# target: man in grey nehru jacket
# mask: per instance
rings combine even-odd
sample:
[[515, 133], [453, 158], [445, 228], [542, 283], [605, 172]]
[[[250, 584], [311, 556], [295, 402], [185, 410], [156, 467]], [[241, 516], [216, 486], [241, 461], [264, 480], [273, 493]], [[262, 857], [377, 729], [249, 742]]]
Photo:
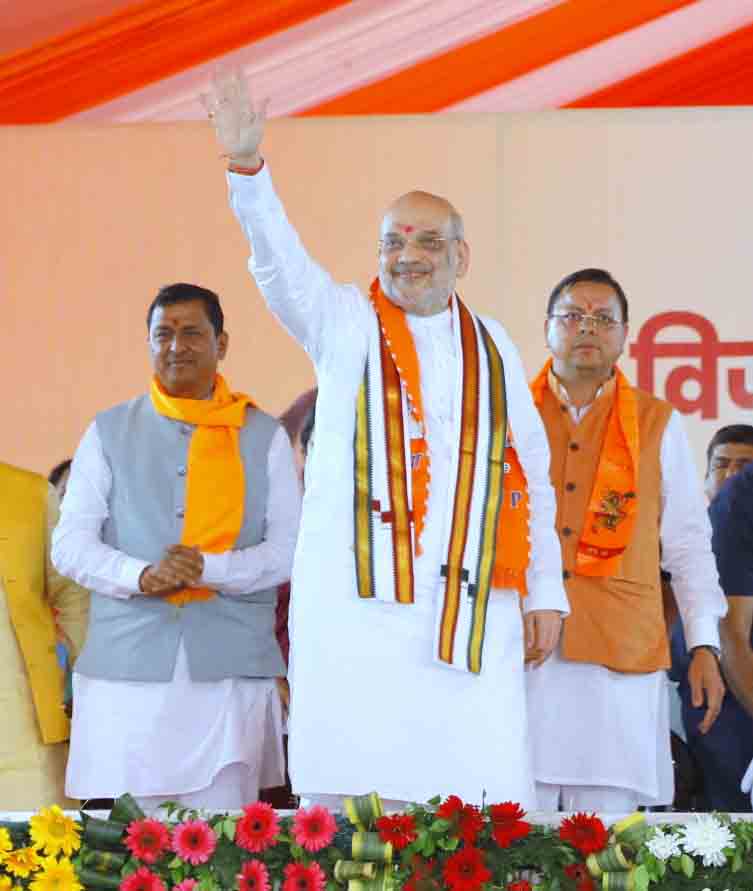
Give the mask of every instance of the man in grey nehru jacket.
[[227, 352], [228, 338], [217, 294], [196, 285], [179, 283], [162, 288], [147, 311], [148, 342], [154, 373], [148, 393], [99, 414], [85, 433], [74, 458], [62, 518], [52, 541], [55, 566], [93, 592], [88, 638], [74, 669], [74, 713], [66, 789], [75, 798], [114, 797], [129, 790], [149, 812], [167, 798], [195, 808], [234, 809], [258, 797], [258, 787], [282, 783], [281, 710], [275, 679], [286, 672], [274, 632], [276, 586], [289, 577], [299, 518], [300, 496], [291, 447], [284, 429], [243, 394], [231, 392], [216, 368]]

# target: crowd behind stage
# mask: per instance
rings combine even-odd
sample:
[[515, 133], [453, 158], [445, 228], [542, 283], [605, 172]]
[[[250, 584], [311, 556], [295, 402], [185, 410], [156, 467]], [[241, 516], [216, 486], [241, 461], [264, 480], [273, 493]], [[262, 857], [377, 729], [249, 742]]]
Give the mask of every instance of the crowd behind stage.
[[582, 268], [564, 276], [540, 302], [549, 360], [530, 382], [504, 325], [466, 305], [460, 284], [472, 261], [462, 216], [447, 199], [422, 191], [406, 192], [388, 207], [379, 226], [377, 274], [368, 292], [337, 282], [307, 253], [277, 194], [263, 144], [264, 114], [251, 103], [244, 79], [233, 74], [216, 81], [205, 103], [226, 162], [230, 204], [251, 249], [249, 268], [270, 311], [306, 350], [316, 370], [317, 390], [303, 394], [279, 420], [268, 414], [219, 372], [232, 341], [218, 294], [185, 281], [163, 286], [144, 309], [153, 376], [140, 396], [96, 413], [71, 459], [53, 470], [52, 483], [29, 471], [0, 463], [0, 696], [5, 724], [0, 747], [0, 805], [6, 811], [107, 800], [129, 791], [149, 813], [166, 800], [215, 811], [240, 808], [263, 794], [281, 806], [300, 800], [339, 809], [345, 796], [377, 790], [388, 809], [453, 793], [467, 802], [515, 801], [528, 810], [628, 812], [638, 807], [751, 811], [753, 747], [753, 427], [743, 423], [720, 428], [709, 443], [704, 486], [698, 479], [681, 415], [672, 405], [633, 385], [618, 366], [629, 331], [629, 295], [610, 271]]

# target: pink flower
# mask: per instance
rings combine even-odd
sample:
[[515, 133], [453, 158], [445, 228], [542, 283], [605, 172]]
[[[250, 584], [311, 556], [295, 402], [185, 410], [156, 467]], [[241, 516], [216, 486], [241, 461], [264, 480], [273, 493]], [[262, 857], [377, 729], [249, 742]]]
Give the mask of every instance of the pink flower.
[[310, 852], [316, 852], [329, 845], [332, 841], [337, 830], [337, 826], [334, 818], [328, 809], [319, 805], [315, 805], [308, 810], [300, 809], [296, 814], [293, 821], [292, 832], [296, 842], [306, 850]]
[[239, 891], [269, 891], [270, 885], [268, 872], [265, 864], [255, 858], [242, 864], [241, 873], [237, 876]]
[[278, 818], [276, 812], [268, 803], [257, 802], [244, 808], [244, 816], [240, 818], [236, 826], [235, 842], [241, 847], [253, 853], [260, 853], [275, 844], [279, 828]]
[[195, 891], [198, 884], [197, 880], [193, 878], [187, 878], [182, 881], [173, 887], [173, 891]]
[[135, 872], [123, 878], [120, 884], [120, 891], [166, 891], [163, 881], [154, 873], [142, 866]]
[[180, 858], [193, 865], [198, 865], [206, 862], [214, 852], [217, 841], [215, 833], [207, 823], [201, 820], [191, 820], [178, 824], [173, 831], [173, 849]]
[[307, 866], [301, 863], [290, 863], [285, 867], [282, 891], [324, 891], [326, 883], [325, 873], [317, 862], [313, 862]]
[[170, 835], [164, 824], [154, 819], [145, 819], [131, 822], [127, 828], [127, 833], [124, 842], [127, 847], [135, 858], [149, 864], [154, 864], [162, 854], [170, 849]]

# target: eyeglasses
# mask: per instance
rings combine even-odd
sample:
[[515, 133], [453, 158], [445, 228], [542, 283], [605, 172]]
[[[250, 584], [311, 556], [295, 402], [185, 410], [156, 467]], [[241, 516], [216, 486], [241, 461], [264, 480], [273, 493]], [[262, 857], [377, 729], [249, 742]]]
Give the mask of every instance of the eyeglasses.
[[600, 331], [610, 331], [619, 326], [623, 325], [623, 322], [605, 314], [587, 314], [577, 311], [571, 311], [563, 313], [552, 313], [547, 316], [548, 319], [559, 321], [565, 327], [569, 329], [577, 329], [583, 326], [585, 322], [592, 323], [595, 328]]
[[382, 239], [378, 242], [380, 250], [385, 253], [393, 253], [401, 251], [410, 243], [422, 251], [430, 253], [439, 253], [449, 242], [458, 240], [458, 237], [445, 237], [426, 234], [422, 234], [413, 239], [407, 239], [398, 235], [389, 235]]

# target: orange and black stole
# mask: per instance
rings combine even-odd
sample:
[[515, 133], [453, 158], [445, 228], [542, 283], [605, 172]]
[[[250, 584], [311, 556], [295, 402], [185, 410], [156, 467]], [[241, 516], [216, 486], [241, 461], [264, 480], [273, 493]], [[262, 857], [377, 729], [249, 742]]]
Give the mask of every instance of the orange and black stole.
[[[446, 581], [439, 637], [439, 659], [455, 665], [456, 634], [463, 584], [467, 584], [466, 595], [474, 601], [466, 657], [468, 670], [477, 674], [481, 670], [486, 618], [497, 544], [497, 527], [504, 494], [504, 453], [507, 434], [507, 412], [503, 362], [495, 343], [481, 321], [477, 319], [478, 339], [471, 314], [462, 302], [458, 300], [463, 366], [463, 373], [459, 455], [452, 523], [447, 564], [441, 568]], [[483, 500], [481, 528], [470, 532], [481, 537], [471, 551], [477, 555], [475, 571], [472, 577], [465, 563], [469, 533], [469, 524], [474, 491], [478, 486], [477, 474], [483, 474], [486, 478]], [[480, 429], [479, 414], [482, 410], [488, 413], [488, 439], [486, 467], [477, 466]], [[481, 361], [486, 363], [487, 392], [485, 400], [481, 394]], [[479, 339], [483, 346], [483, 353], [479, 348]]]
[[411, 529], [411, 510], [409, 502], [402, 397], [398, 371], [380, 330], [379, 334], [387, 469], [390, 505], [383, 505], [374, 496], [372, 485], [373, 474], [372, 465], [373, 458], [369, 419], [369, 376], [378, 370], [370, 369], [367, 363], [363, 381], [358, 393], [354, 456], [355, 462], [355, 519], [356, 565], [359, 597], [372, 598], [376, 596], [372, 516], [377, 513], [381, 521], [391, 525], [394, 587], [394, 600], [405, 604], [414, 602], [413, 553]]

